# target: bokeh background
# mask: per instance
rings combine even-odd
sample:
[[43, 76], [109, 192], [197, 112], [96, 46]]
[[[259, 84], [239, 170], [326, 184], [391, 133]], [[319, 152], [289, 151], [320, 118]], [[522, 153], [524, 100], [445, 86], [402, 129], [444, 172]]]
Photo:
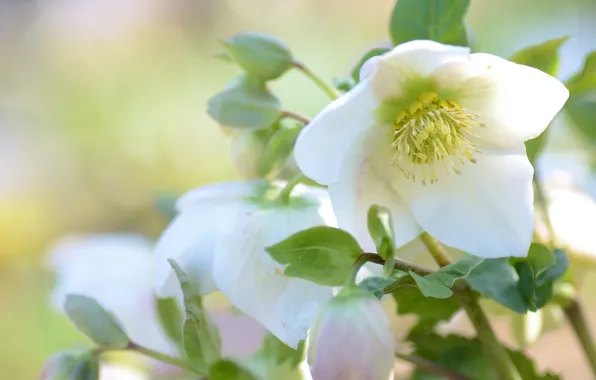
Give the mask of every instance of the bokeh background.
[[[41, 0], [0, 0], [0, 379], [34, 379], [46, 358], [54, 352], [86, 341], [63, 316], [50, 309], [48, 299], [54, 279], [44, 265], [44, 255], [57, 238], [70, 233], [136, 232], [156, 238], [168, 221], [156, 208], [156, 199], [161, 195], [176, 195], [203, 183], [237, 178], [229, 156], [229, 140], [205, 113], [207, 98], [224, 87], [238, 70], [232, 65], [214, 58], [221, 50], [217, 40], [242, 31], [252, 30], [277, 35], [291, 47], [295, 55], [328, 81], [345, 76], [364, 50], [387, 41], [387, 25], [394, 0]], [[566, 35], [572, 36], [562, 50], [560, 77], [566, 79], [580, 68], [586, 53], [596, 49], [596, 2], [591, 0], [474, 0], [467, 18], [475, 50], [507, 56], [523, 46]], [[567, 327], [544, 337], [530, 352], [544, 368], [552, 368], [575, 380], [589, 379], [582, 355]], [[290, 73], [272, 86], [287, 108], [309, 115], [315, 114], [328, 99], [300, 73]], [[556, 125], [548, 150], [587, 167], [593, 152], [562, 119]], [[592, 324], [596, 327], [595, 279], [588, 278], [583, 293]], [[586, 190], [596, 195], [596, 187], [587, 186]]]

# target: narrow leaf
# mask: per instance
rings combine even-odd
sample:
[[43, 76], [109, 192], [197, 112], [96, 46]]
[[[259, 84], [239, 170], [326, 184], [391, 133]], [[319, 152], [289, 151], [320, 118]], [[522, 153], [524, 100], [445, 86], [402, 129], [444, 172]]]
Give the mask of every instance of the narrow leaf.
[[113, 348], [125, 348], [130, 342], [119, 321], [109, 312], [104, 309], [98, 302], [91, 298], [80, 295], [68, 295], [65, 302], [64, 307], [66, 313], [73, 324], [99, 346]]
[[390, 50], [389, 48], [373, 48], [367, 52], [360, 58], [358, 62], [353, 68], [351, 73], [351, 77], [356, 84], [360, 81], [360, 71], [363, 65], [370, 59], [376, 56], [384, 54]]
[[509, 58], [510, 61], [520, 64], [533, 67], [553, 76], [557, 75], [560, 59], [560, 55], [559, 51], [561, 47], [568, 39], [568, 36], [564, 37], [552, 39], [535, 45], [529, 46], [518, 51]]

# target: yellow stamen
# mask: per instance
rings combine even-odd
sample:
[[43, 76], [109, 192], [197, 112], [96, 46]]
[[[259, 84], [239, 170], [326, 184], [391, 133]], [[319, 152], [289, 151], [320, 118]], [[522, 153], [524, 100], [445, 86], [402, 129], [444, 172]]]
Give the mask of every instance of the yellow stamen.
[[406, 178], [415, 181], [417, 177], [424, 184], [428, 183], [432, 184], [438, 182], [437, 164], [448, 173], [452, 172], [457, 174], [461, 173], [460, 166], [467, 162], [476, 163], [474, 152], [479, 152], [476, 146], [470, 139], [476, 137], [472, 129], [486, 126], [478, 120], [478, 115], [468, 112], [453, 100], [442, 100], [435, 92], [425, 92], [419, 96], [417, 100], [397, 113], [393, 130], [393, 141], [391, 146], [394, 151], [392, 163], [400, 168]]

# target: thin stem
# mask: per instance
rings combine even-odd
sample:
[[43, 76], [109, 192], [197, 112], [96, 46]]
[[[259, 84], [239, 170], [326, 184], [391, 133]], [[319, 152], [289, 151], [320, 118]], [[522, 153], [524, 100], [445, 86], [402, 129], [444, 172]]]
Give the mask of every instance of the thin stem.
[[322, 90], [332, 99], [336, 99], [340, 96], [336, 90], [332, 87], [327, 84], [312, 71], [306, 66], [302, 62], [295, 61], [294, 66], [301, 71], [308, 77]]
[[448, 368], [443, 367], [433, 362], [427, 360], [421, 357], [415, 355], [400, 353], [398, 352], [394, 354], [398, 358], [415, 365], [420, 370], [430, 374], [434, 374], [450, 380], [472, 380], [466, 376], [456, 372]]
[[[505, 380], [522, 380], [522, 379], [509, 354], [498, 340], [492, 328], [486, 315], [478, 303], [476, 294], [466, 285], [461, 285], [453, 288], [454, 294], [465, 311], [476, 331], [478, 337], [498, 374], [500, 379]], [[421, 239], [439, 266], [443, 267], [449, 265], [450, 263], [441, 244], [427, 233], [422, 233]]]
[[[431, 270], [421, 267], [415, 265], [402, 260], [395, 257], [394, 268], [396, 269], [407, 273], [407, 272], [411, 271], [419, 275], [424, 276], [433, 273]], [[367, 262], [372, 262], [376, 264], [383, 265], [385, 264], [385, 260], [382, 257], [375, 253], [365, 253], [361, 255], [367, 257]]]
[[463, 308], [468, 316], [477, 333], [477, 335], [497, 372], [500, 379], [507, 380], [523, 380], [508, 353], [500, 343], [497, 338], [486, 315], [478, 303], [475, 295], [467, 286], [461, 290], [454, 288], [454, 293]]
[[131, 342], [128, 346], [127, 349], [131, 350], [162, 362], [181, 368], [198, 373], [205, 376], [205, 373], [200, 373], [193, 368], [184, 360], [161, 353], [147, 348], [143, 347]]
[[300, 183], [304, 181], [307, 177], [300, 173], [289, 180], [286, 185], [279, 194], [278, 199], [279, 200], [285, 204], [288, 204], [290, 200], [291, 194], [295, 187]]
[[555, 232], [553, 226], [548, 210], [547, 202], [544, 190], [541, 183], [537, 177], [537, 173], [535, 173], [533, 179], [533, 183], [535, 191], [536, 198], [536, 202], [543, 215], [549, 235], [549, 239], [551, 248], [554, 248], [555, 244]]
[[596, 376], [596, 347], [592, 339], [592, 335], [580, 303], [575, 299], [571, 304], [563, 308], [566, 317], [571, 325], [576, 336], [584, 352], [593, 374]]
[[288, 118], [293, 119], [305, 125], [309, 123], [310, 123], [310, 119], [307, 117], [298, 113], [290, 111], [283, 111], [281, 114], [280, 118]]
[[431, 237], [428, 233], [424, 232], [420, 237], [422, 241], [437, 263], [441, 267], [449, 265], [450, 261], [447, 256], [443, 247], [437, 240]]
[[[575, 289], [572, 284], [555, 284], [554, 294], [552, 300], [560, 305], [580, 344], [592, 371], [596, 378], [596, 347], [581, 304], [576, 294]], [[547, 200], [541, 182], [538, 180], [536, 172], [533, 179], [537, 204], [541, 210], [549, 232], [549, 237], [551, 248], [555, 248], [556, 235], [548, 210]]]

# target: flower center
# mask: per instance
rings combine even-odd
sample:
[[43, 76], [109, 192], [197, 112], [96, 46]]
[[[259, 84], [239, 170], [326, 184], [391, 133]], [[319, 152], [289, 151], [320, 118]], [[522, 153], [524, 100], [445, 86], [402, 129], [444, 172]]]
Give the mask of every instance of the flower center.
[[[416, 171], [424, 185], [428, 180], [432, 184], [438, 181], [436, 170], [438, 165], [442, 166], [448, 174], [452, 172], [458, 174], [462, 173], [457, 167], [458, 163], [463, 165], [467, 162], [476, 163], [473, 152], [479, 152], [475, 144], [468, 139], [469, 136], [478, 137], [471, 132], [473, 128], [486, 126], [478, 120], [479, 116], [463, 109], [455, 102], [451, 100], [442, 100], [435, 92], [427, 92], [419, 96], [417, 101], [411, 104], [407, 109], [403, 109], [397, 114], [393, 127], [393, 140], [392, 147], [395, 151], [391, 163], [400, 168], [406, 178], [416, 181]], [[413, 171], [413, 166], [422, 169]]]

